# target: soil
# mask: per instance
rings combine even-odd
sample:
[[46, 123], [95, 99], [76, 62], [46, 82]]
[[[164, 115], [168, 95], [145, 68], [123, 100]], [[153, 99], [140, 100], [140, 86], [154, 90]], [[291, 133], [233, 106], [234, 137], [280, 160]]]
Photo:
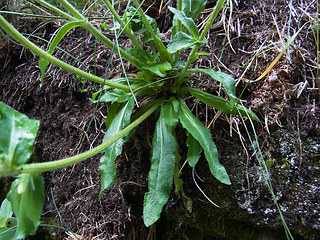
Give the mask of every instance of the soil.
[[[144, 226], [142, 218], [143, 197], [147, 189], [147, 179], [149, 168], [150, 147], [155, 119], [151, 117], [138, 127], [134, 135], [124, 146], [123, 154], [116, 160], [117, 180], [113, 187], [105, 191], [99, 200], [101, 178], [98, 171], [100, 154], [77, 165], [44, 174], [46, 181], [46, 199], [42, 219], [43, 223], [64, 227], [40, 227], [36, 235], [27, 239], [220, 239], [285, 239], [281, 219], [265, 182], [248, 136], [254, 136], [249, 120], [243, 123], [239, 117], [222, 115], [215, 120], [216, 110], [189, 99], [189, 103], [197, 117], [211, 130], [220, 155], [220, 162], [227, 168], [233, 186], [224, 186], [211, 177], [204, 157], [197, 165], [193, 174], [191, 167], [183, 167], [182, 176], [186, 195], [192, 199], [193, 205], [191, 214], [185, 209], [182, 198], [173, 192], [164, 208], [161, 219], [149, 229]], [[210, 68], [231, 74], [237, 81], [237, 96], [241, 95], [244, 105], [256, 113], [262, 121], [254, 124], [260, 147], [265, 159], [271, 161], [270, 177], [276, 197], [289, 228], [296, 239], [320, 239], [320, 183], [318, 179], [320, 172], [320, 138], [319, 79], [317, 73], [316, 35], [314, 22], [307, 22], [316, 17], [316, 4], [302, 1], [293, 1], [294, 10], [290, 27], [291, 36], [300, 30], [290, 49], [290, 56], [287, 51], [265, 77], [255, 82], [282, 50], [287, 40], [289, 9], [287, 1], [241, 1], [228, 1], [228, 6], [219, 17], [222, 21], [221, 25], [217, 24], [210, 32], [203, 50], [213, 54], [198, 59], [194, 67]], [[38, 66], [38, 58], [12, 40], [5, 39], [0, 42], [0, 100], [28, 116], [41, 122], [31, 162], [54, 160], [86, 151], [100, 144], [106, 130], [105, 121], [109, 104], [94, 105], [88, 98], [100, 87], [86, 80], [78, 81], [75, 76], [54, 66], [49, 66], [42, 86]], [[98, 76], [104, 76], [111, 52], [85, 31], [77, 29], [69, 33], [59, 46], [66, 51], [56, 51], [55, 56], [84, 70], [80, 63], [65, 52], [72, 53]], [[32, 34], [47, 40], [64, 21], [20, 17], [14, 21], [20, 32]], [[221, 87], [203, 74], [192, 76], [190, 85], [220, 95]], [[156, 4], [148, 13], [156, 17], [165, 38], [170, 31], [170, 16], [165, 8], [160, 13], [154, 10], [159, 9]], [[108, 73], [108, 78], [122, 76], [119, 58], [114, 57]], [[2, 201], [11, 179], [1, 179], [5, 190], [0, 196]], [[29, 38], [39, 46], [46, 48], [46, 43], [34, 37]], [[208, 201], [201, 191], [221, 207], [217, 209]], [[208, 11], [200, 15], [199, 24], [208, 16]], [[135, 73], [136, 69], [127, 64], [127, 73]], [[130, 45], [126, 38], [121, 38], [121, 45]], [[182, 143], [181, 154], [185, 160], [185, 147]], [[215, 1], [208, 1], [207, 9], [213, 6]], [[5, 35], [0, 31], [0, 40]], [[245, 125], [250, 129], [247, 135]], [[142, 97], [139, 102], [146, 101]]]

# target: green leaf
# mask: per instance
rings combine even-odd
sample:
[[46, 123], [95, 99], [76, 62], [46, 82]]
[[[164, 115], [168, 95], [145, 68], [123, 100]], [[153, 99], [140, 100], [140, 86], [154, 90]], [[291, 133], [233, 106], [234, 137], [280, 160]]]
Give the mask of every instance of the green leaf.
[[[130, 26], [132, 30], [135, 34], [144, 34], [149, 37], [150, 36], [150, 32], [149, 34], [148, 29], [144, 23], [141, 16], [140, 16], [138, 11], [133, 7], [129, 7], [125, 13], [124, 15], [124, 19], [125, 19], [124, 23], [127, 23], [129, 19], [131, 19], [130, 24]], [[154, 32], [158, 31], [157, 30], [157, 24], [155, 20], [147, 15], [145, 15], [147, 20], [151, 26]]]
[[160, 106], [163, 101], [163, 99], [162, 98], [158, 98], [158, 99], [148, 102], [146, 105], [141, 108], [136, 112], [134, 114], [132, 117], [132, 121], [135, 121], [136, 120], [149, 110], [151, 108], [156, 105]]
[[174, 53], [180, 50], [193, 47], [196, 43], [196, 42], [193, 37], [183, 32], [180, 32], [176, 33], [170, 42], [167, 47], [169, 53]]
[[161, 77], [165, 77], [166, 76], [165, 72], [171, 70], [172, 67], [170, 63], [168, 62], [161, 62], [163, 63], [158, 63], [150, 65], [148, 65], [141, 68], [147, 70], [148, 70], [156, 74]]
[[163, 110], [166, 114], [164, 119], [166, 124], [171, 127], [174, 128], [175, 128], [179, 120], [178, 117], [178, 111], [177, 104], [179, 104], [178, 99], [171, 97], [167, 104], [163, 106]]
[[102, 102], [106, 102], [104, 103], [111, 102], [117, 102], [121, 103], [126, 101], [130, 98], [131, 94], [121, 89], [116, 89], [112, 90], [109, 90], [102, 94], [101, 98], [96, 100], [91, 99], [91, 100], [93, 103]]
[[232, 103], [229, 101], [219, 97], [210, 94], [198, 89], [186, 87], [183, 89], [185, 89], [192, 95], [198, 99], [202, 102], [223, 112], [229, 114], [238, 115], [242, 114], [241, 115], [246, 117], [250, 117], [251, 119], [259, 122], [259, 119], [253, 112], [239, 104], [235, 104], [232, 108]]
[[229, 101], [217, 96], [210, 94], [198, 89], [187, 87], [184, 88], [193, 96], [198, 99], [202, 102], [223, 112], [229, 114], [233, 113], [233, 109], [230, 102]]
[[185, 14], [186, 16], [191, 17], [194, 21], [198, 16], [204, 9], [207, 1], [205, 0], [182, 0], [182, 10]]
[[[62, 26], [61, 28], [58, 32], [57, 34], [52, 41], [49, 47], [48, 53], [52, 55], [55, 49], [64, 36], [72, 29], [76, 27], [81, 26], [87, 20], [79, 20], [75, 21], [69, 22]], [[42, 58], [40, 58], [39, 62], [39, 66], [41, 73], [41, 85], [43, 82], [46, 69], [50, 62]]]
[[2, 228], [0, 228], [0, 240], [16, 240], [15, 236], [15, 232], [16, 226], [17, 223], [15, 218], [11, 218], [7, 220], [11, 223], [7, 226]]
[[173, 14], [174, 12], [174, 16], [181, 21], [181, 22], [187, 29], [192, 36], [196, 39], [200, 38], [199, 37], [199, 32], [197, 27], [195, 23], [192, 18], [189, 17], [185, 15], [185, 13], [174, 8], [169, 6], [169, 9]]
[[40, 122], [37, 120], [31, 120], [25, 115], [13, 109], [4, 103], [0, 101], [0, 159], [0, 163], [9, 168], [23, 164], [29, 159], [34, 149], [33, 145], [39, 126]]
[[117, 102], [113, 102], [115, 103], [112, 103], [109, 107], [105, 123], [107, 128], [109, 128], [112, 122], [116, 115], [117, 111], [121, 104]]
[[151, 58], [151, 57], [150, 53], [142, 49], [132, 48], [125, 48], [124, 51], [130, 55], [135, 58], [139, 61], [141, 66], [144, 66]]
[[197, 55], [200, 56], [209, 56], [213, 53], [203, 52], [197, 52]]
[[194, 168], [198, 161], [200, 157], [200, 155], [202, 148], [198, 141], [188, 132], [187, 131], [187, 135], [188, 137], [186, 142], [187, 148], [188, 146], [187, 158], [189, 165], [193, 168]]
[[17, 180], [12, 183], [10, 192], [8, 193], [7, 198], [10, 202], [14, 213], [17, 219], [17, 227], [15, 235], [15, 239], [22, 239], [29, 235], [35, 234], [36, 230], [40, 223], [40, 218], [42, 213], [42, 209], [44, 200], [44, 185], [42, 176], [38, 175], [25, 174], [21, 174]]
[[[113, 79], [107, 80], [110, 82], [122, 84], [127, 84], [128, 82], [127, 80], [129, 79], [129, 81], [134, 81], [139, 82], [143, 79], [135, 78], [115, 78]], [[97, 96], [99, 96], [100, 92], [108, 90], [114, 88], [108, 85], [104, 85], [104, 86], [99, 89], [99, 90], [92, 94], [92, 98], [90, 99], [95, 100], [96, 100]]]
[[1, 205], [0, 212], [0, 240], [9, 240], [14, 239], [16, 222], [16, 218], [12, 218], [13, 211], [12, 213], [11, 203], [6, 199], [4, 199]]
[[216, 147], [212, 139], [210, 131], [205, 127], [203, 125], [191, 112], [185, 104], [183, 100], [181, 100], [179, 116], [180, 121], [182, 125], [199, 143], [204, 150], [204, 153], [208, 162], [210, 170], [212, 174], [216, 179], [225, 184], [231, 184], [229, 177], [224, 167], [219, 163], [218, 158], [218, 152]]
[[[99, 196], [101, 197], [103, 190], [110, 187], [114, 184], [116, 178], [116, 174], [115, 161], [116, 157], [120, 155], [122, 151], [122, 145], [129, 139], [125, 136], [124, 136], [104, 150], [104, 154], [100, 160], [99, 171], [102, 177], [101, 182], [101, 190]], [[117, 134], [127, 126], [129, 125], [134, 104], [134, 98], [130, 98], [129, 100], [116, 115], [113, 120], [104, 137], [103, 142], [107, 141], [109, 139]]]
[[148, 181], [148, 191], [145, 195], [144, 200], [144, 206], [143, 210], [144, 222], [147, 227], [151, 225], [160, 218], [160, 216], [163, 206], [168, 200], [170, 192], [172, 187], [174, 166], [175, 164], [175, 156], [176, 142], [172, 132], [171, 128], [167, 126], [165, 122], [166, 114], [162, 106], [160, 115], [156, 125], [152, 143], [152, 148], [151, 167], [149, 172]]
[[6, 227], [6, 224], [9, 217], [6, 215], [1, 216], [0, 214], [0, 229]]
[[236, 88], [235, 87], [235, 82], [234, 78], [230, 75], [222, 72], [215, 71], [211, 69], [189, 69], [188, 72], [201, 72], [209, 75], [214, 79], [217, 81], [222, 83], [222, 85], [226, 91], [226, 92], [231, 99], [231, 102], [236, 104], [237, 98], [235, 95]]
[[[7, 216], [7, 218], [10, 218], [12, 215], [13, 214], [10, 201], [9, 201], [6, 199], [4, 199], [1, 205], [0, 212], [0, 217], [5, 216]], [[1, 224], [0, 226], [1, 228]]]
[[180, 164], [179, 164], [182, 158], [179, 153], [179, 147], [177, 143], [175, 158], [175, 166], [173, 176], [175, 189], [175, 193], [179, 193], [179, 194], [183, 201], [184, 207], [189, 211], [187, 212], [192, 213], [192, 200], [187, 196], [186, 195], [183, 188], [183, 181], [180, 177], [181, 172], [180, 169]]

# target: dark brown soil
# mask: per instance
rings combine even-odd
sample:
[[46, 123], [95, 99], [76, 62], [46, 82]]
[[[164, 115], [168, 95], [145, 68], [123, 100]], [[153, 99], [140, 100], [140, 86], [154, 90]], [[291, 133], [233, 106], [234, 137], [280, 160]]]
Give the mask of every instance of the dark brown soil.
[[[180, 197], [173, 193], [164, 209], [163, 218], [151, 228], [144, 227], [142, 217], [143, 197], [147, 189], [147, 179], [149, 167], [149, 154], [154, 122], [152, 117], [139, 126], [131, 140], [124, 147], [123, 154], [116, 160], [117, 180], [114, 187], [105, 191], [99, 200], [100, 176], [98, 171], [99, 155], [80, 164], [45, 174], [46, 184], [46, 201], [42, 220], [47, 224], [59, 225], [66, 229], [40, 227], [38, 235], [28, 239], [76, 239], [69, 231], [75, 233], [79, 239], [236, 239], [234, 235], [228, 234], [229, 228], [247, 229], [262, 237], [269, 234], [268, 230], [281, 232], [281, 223], [278, 218], [265, 225], [253, 226], [253, 221], [246, 211], [234, 212], [244, 200], [239, 189], [248, 184], [254, 185], [256, 176], [248, 170], [256, 164], [253, 159], [245, 163], [246, 157], [236, 127], [245, 135], [244, 127], [238, 118], [222, 115], [210, 126], [221, 157], [221, 162], [226, 166], [234, 186], [230, 188], [213, 181], [203, 158], [195, 171], [207, 181], [199, 186], [208, 190], [208, 183], [214, 186], [210, 199], [221, 203], [222, 210], [215, 210], [202, 195], [194, 183], [190, 168], [186, 167], [182, 176], [186, 193], [194, 202], [193, 214], [187, 213]], [[214, 54], [200, 58], [194, 67], [207, 67], [232, 74], [237, 81], [237, 96], [241, 95], [245, 105], [256, 113], [262, 122], [255, 124], [261, 148], [274, 156], [284, 154], [278, 147], [280, 136], [286, 141], [285, 131], [290, 124], [298, 135], [292, 138], [297, 140], [297, 152], [310, 148], [301, 144], [313, 139], [319, 140], [320, 133], [319, 86], [317, 82], [315, 31], [312, 30], [312, 23], [306, 25], [299, 34], [290, 50], [291, 64], [286, 53], [262, 80], [255, 81], [279, 54], [287, 37], [287, 28], [289, 13], [288, 1], [248, 1], [240, 0], [237, 4], [229, 2], [230, 9], [225, 9], [222, 15], [225, 19], [222, 24], [212, 29], [203, 50]], [[54, 66], [49, 67], [44, 83], [41, 87], [40, 75], [37, 65], [38, 58], [11, 40], [0, 41], [0, 100], [32, 118], [40, 120], [41, 124], [35, 144], [35, 153], [30, 161], [41, 161], [54, 160], [80, 153], [96, 146], [101, 142], [106, 129], [104, 121], [108, 110], [108, 104], [100, 104], [95, 112], [95, 105], [89, 99], [98, 86], [87, 81], [81, 83], [72, 75]], [[110, 55], [110, 51], [99, 43], [95, 46], [95, 40], [83, 30], [73, 30], [62, 43], [61, 47], [75, 56], [99, 76], [104, 76]], [[47, 40], [61, 23], [57, 21], [46, 21], [39, 19], [19, 18], [17, 25], [21, 32], [33, 34]], [[316, 14], [315, 5], [293, 0], [296, 11], [291, 24], [291, 36]], [[309, 166], [319, 167], [320, 146], [315, 144], [319, 149], [314, 149], [313, 158], [303, 159], [300, 153], [299, 176], [307, 180]], [[204, 75], [197, 75], [191, 80], [191, 85], [215, 94], [220, 94], [221, 88]], [[215, 115], [217, 111], [189, 99], [190, 105], [194, 105], [194, 112], [207, 127]], [[108, 73], [108, 78], [122, 75], [119, 60], [115, 57]], [[224, 208], [229, 212], [225, 222], [218, 222], [220, 230], [208, 230], [211, 226], [206, 218], [218, 218], [224, 220]], [[56, 56], [73, 65], [83, 68], [78, 62], [62, 51], [57, 51]], [[236, 172], [243, 168], [232, 168], [232, 161], [241, 161], [244, 168], [241, 180]], [[300, 225], [309, 228], [317, 223], [319, 212], [309, 217], [310, 224]], [[275, 187], [279, 187], [277, 175], [281, 176], [281, 171], [275, 167], [273, 172]], [[294, 204], [292, 197], [299, 196], [299, 192], [304, 193], [304, 189], [296, 189], [294, 196], [287, 191], [287, 198]], [[306, 230], [295, 231], [296, 239], [302, 239]], [[159, 17], [162, 29], [167, 30], [170, 25]], [[313, 229], [304, 239], [313, 239], [308, 236], [317, 236], [317, 231]], [[30, 38], [40, 46], [45, 47], [45, 43], [35, 38]], [[236, 151], [240, 158], [225, 158]], [[248, 139], [244, 138], [244, 143], [251, 155]], [[288, 215], [290, 227], [297, 223]], [[128, 72], [134, 73], [135, 69], [127, 65]], [[256, 205], [264, 197], [256, 196]], [[199, 22], [209, 14], [203, 13]], [[250, 235], [245, 235], [250, 237], [238, 239], [255, 239]], [[123, 44], [129, 45], [126, 39], [122, 39]], [[269, 194], [268, 205], [273, 203]], [[212, 7], [213, 3], [209, 1], [208, 6]], [[320, 200], [316, 196], [312, 201]], [[0, 31], [0, 39], [4, 36]], [[260, 205], [267, 203], [263, 200]]]

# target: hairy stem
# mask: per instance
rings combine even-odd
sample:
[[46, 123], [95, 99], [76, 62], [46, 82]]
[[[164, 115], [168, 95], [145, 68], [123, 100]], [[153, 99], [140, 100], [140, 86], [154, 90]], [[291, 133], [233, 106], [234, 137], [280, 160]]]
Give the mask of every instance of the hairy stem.
[[85, 160], [99, 153], [109, 146], [128, 133], [136, 127], [148, 117], [160, 106], [161, 102], [157, 102], [159, 103], [153, 105], [137, 119], [117, 134], [116, 135], [100, 145], [90, 150], [72, 157], [67, 158], [48, 162], [41, 163], [25, 164], [15, 169], [8, 170], [0, 167], [0, 176], [18, 175], [24, 173], [39, 173], [47, 171], [55, 170], [61, 168], [75, 164]]

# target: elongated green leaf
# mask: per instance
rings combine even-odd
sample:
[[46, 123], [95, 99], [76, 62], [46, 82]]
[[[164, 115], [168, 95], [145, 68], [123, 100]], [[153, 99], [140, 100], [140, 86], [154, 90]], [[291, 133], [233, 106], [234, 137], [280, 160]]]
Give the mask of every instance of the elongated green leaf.
[[182, 10], [185, 14], [186, 16], [191, 17], [194, 21], [198, 16], [204, 9], [207, 1], [205, 0], [182, 0]]
[[156, 105], [160, 106], [163, 101], [162, 97], [157, 99], [149, 102], [148, 103], [136, 112], [134, 114], [132, 117], [132, 121], [135, 121], [137, 119], [147, 111], [151, 108]]
[[185, 89], [192, 95], [204, 103], [217, 109], [225, 113], [230, 114], [239, 115], [240, 112], [242, 116], [249, 117], [253, 120], [258, 121], [259, 121], [259, 119], [253, 112], [246, 108], [238, 104], [235, 104], [232, 108], [232, 104], [231, 102], [219, 97], [210, 94], [205, 92], [198, 89], [186, 87]]
[[179, 120], [178, 117], [178, 110], [180, 110], [176, 107], [178, 102], [179, 105], [178, 99], [171, 97], [167, 104], [163, 106], [163, 110], [165, 113], [165, 117], [164, 119], [166, 124], [174, 129], [176, 126]]
[[130, 98], [131, 94], [121, 89], [114, 89], [110, 90], [109, 90], [102, 94], [101, 98], [96, 100], [90, 100], [94, 103], [101, 102], [106, 102], [104, 103], [111, 102], [117, 102], [121, 103], [126, 101]]
[[156, 124], [155, 132], [153, 137], [152, 148], [151, 167], [149, 172], [148, 181], [148, 191], [145, 195], [144, 200], [144, 208], [143, 210], [144, 222], [147, 227], [151, 225], [159, 219], [163, 206], [168, 200], [171, 189], [172, 188], [173, 174], [175, 162], [175, 156], [176, 142], [171, 132], [171, 128], [166, 125], [165, 120], [166, 117], [163, 106], [161, 110], [160, 116]]
[[[110, 82], [122, 84], [127, 84], [128, 82], [127, 80], [134, 82], [132, 83], [139, 82], [143, 79], [135, 78], [116, 78], [108, 80]], [[104, 85], [104, 86], [94, 93], [92, 95], [92, 100], [96, 100], [96, 97], [99, 96], [100, 92], [108, 90], [114, 88], [114, 87], [108, 85]]]
[[[120, 155], [122, 151], [122, 145], [129, 139], [125, 136], [114, 143], [104, 150], [104, 154], [100, 160], [99, 171], [102, 177], [101, 181], [101, 185], [100, 198], [104, 189], [111, 187], [114, 183], [116, 178], [116, 174], [115, 161], [116, 157]], [[122, 108], [114, 118], [111, 124], [104, 137], [103, 142], [114, 136], [130, 124], [131, 116], [134, 104], [134, 99], [130, 97], [130, 99]]]
[[192, 199], [187, 196], [186, 195], [183, 188], [183, 181], [180, 177], [181, 173], [180, 168], [180, 164], [179, 164], [182, 158], [179, 153], [179, 146], [177, 143], [175, 158], [175, 166], [173, 176], [175, 189], [175, 193], [179, 193], [180, 197], [182, 197], [183, 202], [184, 206], [188, 211], [190, 213], [192, 213]]
[[202, 148], [198, 141], [188, 132], [187, 131], [187, 135], [188, 137], [186, 142], [187, 148], [188, 146], [187, 158], [188, 162], [191, 167], [195, 167], [200, 157], [200, 153], [202, 149]]
[[157, 37], [153, 38], [155, 44], [160, 54], [162, 61], [167, 61], [171, 63], [173, 63], [173, 58], [172, 54], [169, 53], [167, 49], [164, 45], [159, 36], [155, 36]]
[[170, 53], [174, 53], [178, 51], [193, 47], [196, 42], [191, 36], [183, 32], [179, 32], [177, 33], [176, 33], [168, 45], [168, 50]]
[[230, 102], [229, 101], [214, 95], [210, 94], [198, 89], [188, 87], [184, 88], [193, 96], [198, 99], [202, 102], [223, 112], [229, 114], [231, 114], [233, 109]]
[[107, 115], [105, 123], [107, 128], [109, 129], [110, 126], [112, 122], [116, 115], [117, 111], [121, 104], [117, 102], [115, 102], [113, 103], [109, 106]]
[[185, 13], [174, 8], [169, 6], [169, 10], [173, 13], [174, 13], [175, 17], [181, 21], [181, 22], [186, 28], [193, 37], [193, 38], [198, 39], [199, 37], [199, 32], [197, 27], [193, 19], [185, 15]]
[[144, 66], [142, 69], [151, 71], [152, 72], [156, 74], [161, 77], [165, 77], [166, 75], [166, 71], [171, 70], [172, 67], [170, 63], [168, 62], [160, 62], [162, 63], [158, 63]]
[[205, 127], [203, 125], [191, 112], [182, 100], [181, 100], [179, 116], [180, 121], [182, 125], [199, 143], [204, 150], [205, 155], [209, 165], [210, 170], [214, 177], [221, 182], [225, 184], [231, 184], [229, 177], [224, 167], [219, 163], [218, 158], [218, 154], [217, 149], [212, 139], [210, 131]]
[[[57, 34], [52, 41], [49, 48], [48, 52], [49, 54], [53, 54], [54, 51], [57, 46], [64, 36], [72, 29], [76, 27], [81, 26], [84, 22], [85, 24], [85, 20], [77, 20], [79, 21], [74, 21], [66, 23], [58, 32]], [[39, 62], [39, 66], [41, 73], [41, 83], [43, 83], [43, 81], [46, 69], [50, 62], [42, 58], [40, 58]]]
[[144, 66], [149, 60], [150, 62], [151, 57], [150, 53], [142, 49], [130, 48], [126, 48], [123, 50], [131, 56], [135, 58], [139, 61], [140, 65]]
[[10, 202], [14, 213], [17, 219], [17, 227], [15, 235], [15, 239], [22, 239], [29, 235], [35, 234], [36, 230], [40, 223], [40, 218], [42, 213], [42, 209], [44, 200], [44, 185], [42, 176], [39, 175], [23, 174], [18, 176], [20, 177], [12, 183], [10, 192], [8, 193], [7, 198]]
[[215, 80], [222, 83], [222, 85], [226, 91], [228, 95], [231, 99], [231, 103], [235, 103], [237, 98], [236, 99], [235, 93], [236, 89], [235, 86], [235, 82], [234, 78], [230, 75], [222, 72], [215, 71], [211, 69], [189, 69], [188, 72], [201, 72], [209, 75]]
[[18, 112], [2, 102], [0, 102], [0, 165], [3, 164], [4, 166], [9, 168], [14, 166], [18, 166], [26, 162], [29, 158], [34, 150], [33, 145], [39, 126], [40, 122], [37, 120], [31, 120], [25, 115]]

